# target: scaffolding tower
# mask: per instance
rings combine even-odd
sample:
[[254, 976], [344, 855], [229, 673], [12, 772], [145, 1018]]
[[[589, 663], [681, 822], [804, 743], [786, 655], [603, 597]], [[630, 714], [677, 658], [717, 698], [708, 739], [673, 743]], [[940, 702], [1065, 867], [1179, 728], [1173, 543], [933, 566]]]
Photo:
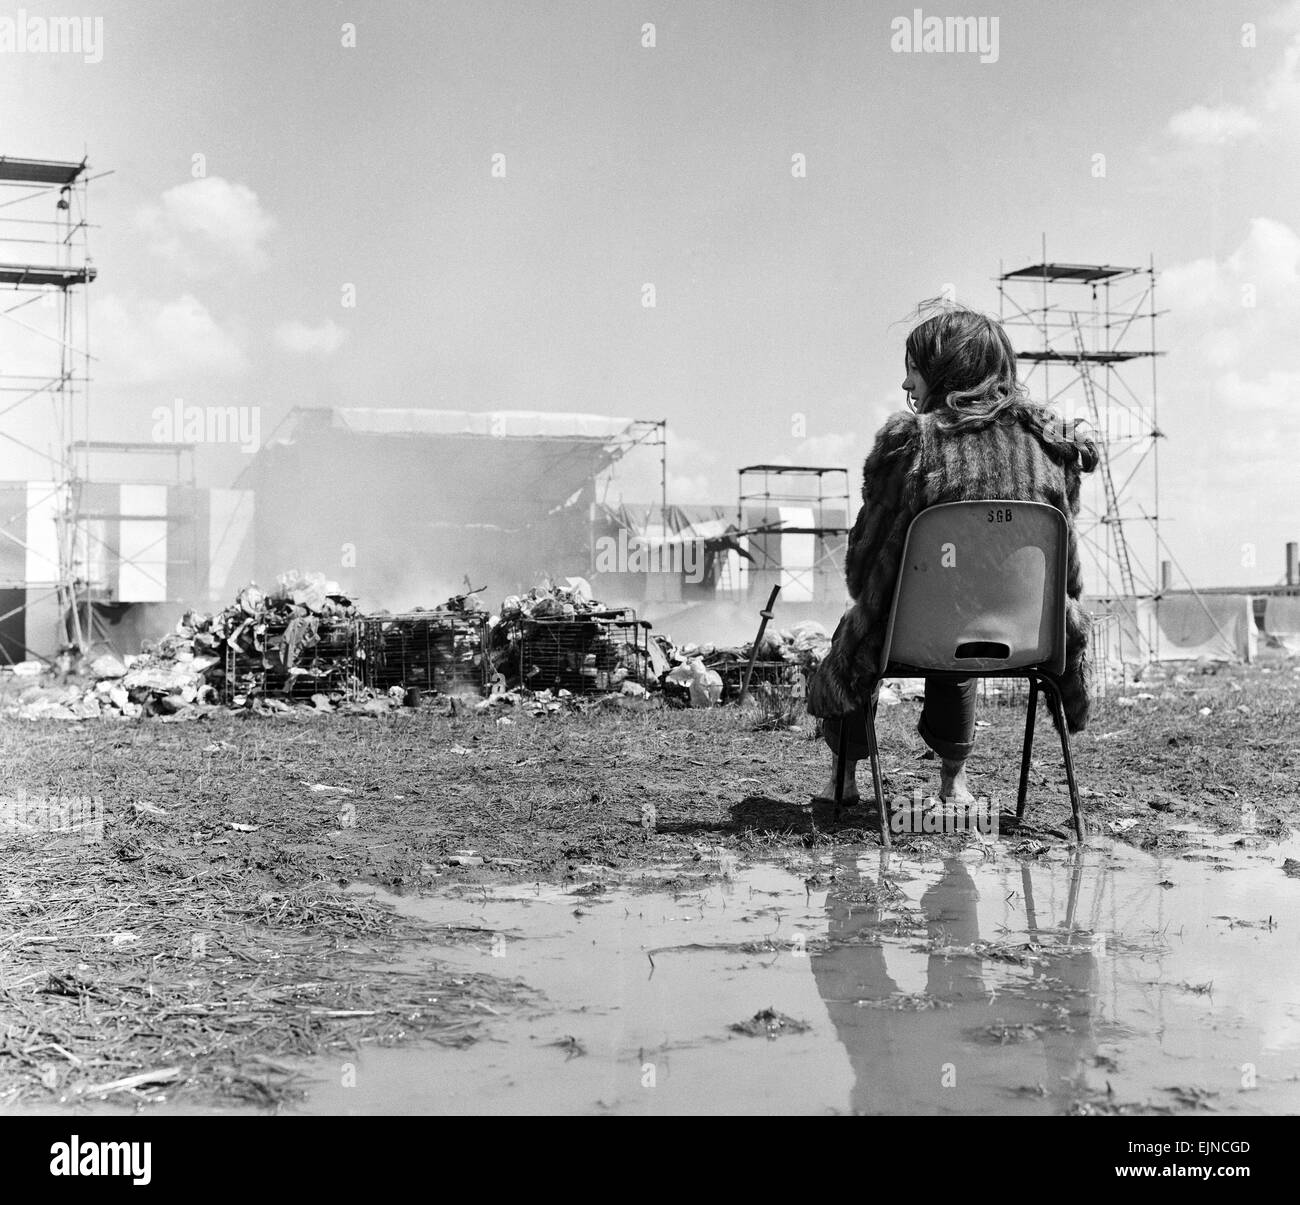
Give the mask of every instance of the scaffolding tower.
[[[0, 156], [0, 286], [12, 296], [0, 308], [0, 435], [6, 446], [18, 445], [39, 467], [41, 480], [10, 485], [0, 572], [0, 624], [6, 625], [6, 639], [0, 642], [0, 660], [11, 660], [17, 642], [10, 637], [16, 620], [55, 627], [58, 645], [86, 648], [86, 625], [78, 604], [89, 603], [85, 588], [86, 542], [79, 520], [81, 482], [76, 469], [77, 449], [87, 444], [90, 367], [88, 286], [97, 276], [89, 251], [88, 162], [38, 160]], [[45, 448], [14, 433], [19, 427], [35, 438], [53, 434]]]
[[[1159, 471], [1159, 430], [1157, 399], [1157, 341], [1156, 274], [1152, 260], [1146, 268], [1055, 262], [1048, 260], [1045, 239], [1041, 262], [998, 274], [999, 317], [1011, 335], [1018, 359], [1029, 367], [1021, 376], [1034, 398], [1056, 409], [1066, 421], [1084, 419], [1097, 443], [1100, 459], [1097, 472], [1083, 479], [1078, 530], [1088, 594], [1107, 603], [1146, 597], [1158, 600], [1160, 592]], [[1143, 660], [1155, 654], [1154, 632], [1140, 636]]]
[[[844, 573], [850, 503], [849, 476], [847, 468], [761, 464], [739, 469], [738, 535], [746, 540], [752, 561], [747, 567], [747, 592], [752, 599], [766, 600], [772, 586], [782, 586], [784, 603], [828, 604], [841, 611], [846, 599]], [[800, 537], [811, 537], [811, 547], [801, 556], [797, 551]]]

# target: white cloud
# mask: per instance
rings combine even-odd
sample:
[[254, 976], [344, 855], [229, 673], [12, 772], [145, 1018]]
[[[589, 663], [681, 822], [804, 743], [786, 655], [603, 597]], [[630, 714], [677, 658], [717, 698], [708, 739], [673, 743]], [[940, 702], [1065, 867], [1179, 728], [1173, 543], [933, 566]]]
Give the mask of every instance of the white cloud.
[[1163, 271], [1159, 280], [1159, 303], [1169, 306], [1179, 345], [1225, 368], [1236, 358], [1254, 362], [1241, 366], [1261, 374], [1271, 367], [1286, 368], [1294, 358], [1294, 332], [1300, 328], [1300, 236], [1283, 222], [1263, 217], [1254, 218], [1242, 243], [1221, 261], [1206, 257]]
[[247, 187], [215, 176], [191, 181], [164, 191], [160, 204], [145, 206], [137, 212], [136, 222], [149, 238], [151, 251], [177, 270], [195, 277], [209, 277], [232, 268], [258, 272], [266, 263], [264, 244], [276, 226], [274, 219], [263, 210], [255, 193]]
[[1221, 145], [1259, 134], [1260, 120], [1242, 108], [1231, 106], [1210, 107], [1197, 105], [1173, 115], [1169, 122], [1169, 133], [1178, 140], [1197, 145]]
[[189, 293], [169, 302], [125, 299], [112, 294], [97, 298], [92, 307], [92, 329], [95, 347], [102, 350], [93, 371], [96, 378], [104, 383], [145, 384], [163, 381], [236, 376], [248, 369], [247, 359], [237, 339], [217, 322], [202, 303]]
[[1282, 64], [1269, 77], [1264, 87], [1263, 106], [1267, 112], [1279, 114], [1295, 119], [1300, 116], [1300, 34], [1292, 40], [1285, 52]]
[[[1168, 123], [1168, 133], [1179, 141], [1192, 146], [1219, 146], [1249, 138], [1300, 132], [1300, 33], [1296, 33], [1286, 47], [1281, 62], [1268, 73], [1244, 104], [1205, 105], [1199, 104], [1174, 114]], [[1300, 21], [1300, 6], [1293, 4], [1275, 15], [1272, 24], [1293, 30]], [[1241, 53], [1259, 54], [1266, 53], [1258, 48], [1242, 49]]]
[[274, 335], [275, 341], [282, 349], [296, 354], [330, 356], [346, 341], [348, 331], [329, 318], [316, 326], [311, 326], [299, 320], [287, 320], [277, 325]]

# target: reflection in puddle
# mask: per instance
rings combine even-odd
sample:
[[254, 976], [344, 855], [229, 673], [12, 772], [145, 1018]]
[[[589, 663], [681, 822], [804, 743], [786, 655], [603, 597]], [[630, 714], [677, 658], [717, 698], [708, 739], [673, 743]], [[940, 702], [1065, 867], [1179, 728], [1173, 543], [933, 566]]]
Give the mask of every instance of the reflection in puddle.
[[[873, 851], [846, 851], [790, 869], [759, 863], [685, 894], [634, 893], [611, 882], [604, 892], [518, 887], [461, 898], [389, 898], [396, 907], [465, 937], [411, 954], [523, 980], [544, 994], [545, 1005], [490, 1021], [488, 1039], [466, 1050], [365, 1050], [353, 1081], [324, 1064], [306, 1111], [344, 1113], [550, 1112], [681, 1113], [1053, 1113], [1127, 1108], [1287, 1113], [1300, 1105], [1300, 974], [1292, 916], [1296, 885], [1279, 870], [1283, 852], [1206, 840], [1217, 860], [1159, 859], [1103, 841], [1021, 862], [996, 845], [942, 861], [919, 862]], [[768, 1008], [812, 1027], [770, 1040], [733, 1033], [729, 1027]]]
[[812, 957], [813, 973], [837, 1035], [847, 1051], [855, 1078], [850, 1105], [855, 1112], [974, 1112], [995, 1107], [1001, 1112], [1028, 1110], [1064, 1111], [1085, 1091], [1084, 1070], [1095, 1065], [1094, 1006], [1100, 977], [1091, 934], [1077, 930], [1076, 912], [1085, 863], [1079, 856], [1069, 869], [1064, 915], [1040, 917], [1034, 894], [1034, 871], [1054, 886], [1065, 868], [1020, 866], [1020, 888], [999, 893], [1006, 912], [994, 932], [981, 931], [981, 893], [967, 865], [957, 857], [946, 860], [937, 878], [925, 877], [914, 931], [925, 943], [890, 940], [891, 919], [904, 916], [909, 900], [898, 906], [899, 886], [890, 874], [887, 859], [874, 878], [860, 877], [851, 866], [828, 894], [827, 950]]

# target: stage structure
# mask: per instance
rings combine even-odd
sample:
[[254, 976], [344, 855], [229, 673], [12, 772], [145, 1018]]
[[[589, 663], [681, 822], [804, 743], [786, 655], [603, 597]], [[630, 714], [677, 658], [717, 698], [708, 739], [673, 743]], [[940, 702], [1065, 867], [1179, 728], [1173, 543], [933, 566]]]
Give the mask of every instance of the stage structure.
[[[1157, 341], [1156, 274], [1152, 260], [1145, 268], [1048, 261], [1044, 239], [1041, 262], [998, 274], [999, 316], [1011, 337], [1022, 366], [1021, 377], [1035, 399], [1054, 407], [1065, 420], [1085, 419], [1098, 445], [1101, 460], [1096, 473], [1084, 478], [1078, 527], [1087, 594], [1102, 601], [1148, 599], [1157, 606], [1160, 598], [1159, 443], [1157, 396]], [[1154, 621], [1140, 641], [1141, 660], [1159, 657], [1159, 623]]]
[[38, 160], [0, 156], [0, 287], [7, 294], [0, 306], [0, 437], [7, 449], [6, 464], [25, 463], [27, 471], [5, 488], [0, 519], [0, 662], [22, 659], [26, 645], [87, 647], [89, 602], [84, 571], [90, 547], [80, 518], [82, 485], [75, 463], [88, 438], [90, 362], [88, 289], [97, 276], [89, 251], [88, 162]]
[[719, 587], [745, 593], [751, 601], [765, 602], [772, 586], [781, 585], [783, 607], [802, 603], [837, 620], [847, 602], [844, 574], [850, 507], [849, 474], [846, 468], [765, 464], [749, 466], [739, 469], [738, 533], [753, 560], [743, 568], [745, 579], [742, 591], [729, 581]]
[[420, 408], [299, 408], [290, 412], [241, 475], [239, 485], [254, 497], [253, 576], [265, 585], [290, 568], [322, 570], [363, 607], [408, 611], [481, 586], [493, 598], [522, 593], [544, 581], [592, 575], [600, 485], [608, 469], [637, 448], [659, 449], [661, 491], [664, 481], [665, 422], [586, 414], [524, 411], [451, 411]]

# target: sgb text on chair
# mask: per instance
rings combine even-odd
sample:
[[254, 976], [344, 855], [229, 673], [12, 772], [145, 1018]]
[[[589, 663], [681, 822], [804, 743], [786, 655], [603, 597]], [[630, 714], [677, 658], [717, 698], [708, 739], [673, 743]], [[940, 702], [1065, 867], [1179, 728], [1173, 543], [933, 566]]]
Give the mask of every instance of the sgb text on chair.
[[[882, 675], [934, 677], [1024, 677], [1030, 684], [1016, 816], [1023, 818], [1039, 691], [1045, 695], [1060, 734], [1076, 838], [1084, 839], [1079, 799], [1058, 680], [1066, 665], [1065, 627], [1068, 533], [1065, 516], [1049, 504], [1004, 500], [943, 503], [919, 513], [909, 527], [881, 658]], [[875, 797], [885, 832], [885, 809], [873, 706], [866, 706], [866, 726]], [[841, 724], [834, 812], [839, 815], [849, 725]]]

